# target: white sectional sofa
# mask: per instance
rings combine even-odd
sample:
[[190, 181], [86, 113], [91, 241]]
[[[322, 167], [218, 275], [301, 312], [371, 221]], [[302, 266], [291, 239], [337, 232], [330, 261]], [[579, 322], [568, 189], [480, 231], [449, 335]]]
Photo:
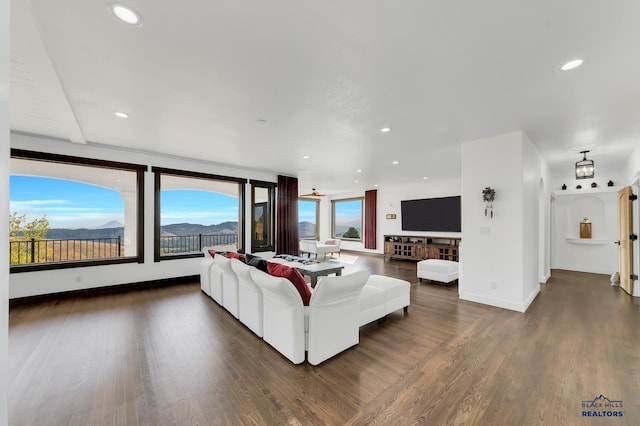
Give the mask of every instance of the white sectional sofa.
[[410, 282], [378, 275], [370, 275], [368, 271], [358, 271], [338, 277], [321, 277], [311, 295], [309, 306], [304, 306], [298, 290], [288, 279], [273, 276], [236, 259], [228, 259], [221, 256], [210, 257], [208, 249], [204, 249], [205, 255], [201, 267], [201, 287], [203, 292], [213, 298], [219, 292], [221, 300], [215, 300], [237, 318], [255, 334], [263, 339], [293, 363], [298, 364], [307, 360], [311, 365], [316, 365], [359, 343], [359, 327], [382, 318], [402, 307], [406, 315], [410, 301]]

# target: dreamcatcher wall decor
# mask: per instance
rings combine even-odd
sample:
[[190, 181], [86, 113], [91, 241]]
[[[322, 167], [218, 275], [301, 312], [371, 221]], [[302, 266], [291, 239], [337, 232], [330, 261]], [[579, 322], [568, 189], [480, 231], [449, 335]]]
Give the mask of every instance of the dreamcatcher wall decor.
[[485, 216], [489, 215], [492, 219], [493, 217], [493, 202], [495, 198], [495, 190], [490, 187], [487, 187], [482, 191], [483, 195], [483, 200], [485, 203]]

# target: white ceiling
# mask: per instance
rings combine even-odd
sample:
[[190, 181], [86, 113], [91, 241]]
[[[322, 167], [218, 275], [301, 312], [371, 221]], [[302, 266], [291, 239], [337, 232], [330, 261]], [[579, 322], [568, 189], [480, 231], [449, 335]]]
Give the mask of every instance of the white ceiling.
[[[108, 9], [109, 0], [13, 0], [11, 23], [11, 129], [61, 138], [77, 143], [98, 143], [262, 169], [299, 176], [302, 194], [314, 187], [325, 193], [370, 189], [374, 184], [421, 182], [424, 175], [432, 179], [460, 176], [460, 143], [520, 129], [526, 131], [555, 174], [564, 173], [580, 158], [580, 150], [589, 149], [599, 172], [622, 169], [629, 153], [640, 142], [640, 24], [640, 1], [521, 0], [449, 1], [403, 0], [299, 1], [123, 0], [142, 15], [144, 25], [133, 28], [115, 19]], [[563, 63], [578, 56], [586, 61], [582, 67], [566, 73], [558, 70]], [[113, 111], [130, 113], [130, 119], [115, 118]], [[393, 131], [383, 134], [378, 129], [389, 125]]]

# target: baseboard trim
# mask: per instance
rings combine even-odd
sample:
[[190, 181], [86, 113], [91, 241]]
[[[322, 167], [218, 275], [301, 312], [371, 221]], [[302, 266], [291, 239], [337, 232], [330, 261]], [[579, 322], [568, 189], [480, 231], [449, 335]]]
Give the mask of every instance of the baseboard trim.
[[145, 290], [150, 288], [199, 282], [200, 275], [186, 276], [122, 284], [116, 285], [76, 290], [14, 298], [9, 300], [9, 309], [20, 306], [60, 300], [81, 297], [95, 297], [134, 291]]
[[523, 303], [519, 303], [485, 296], [467, 292], [459, 292], [459, 299], [479, 303], [513, 311], [524, 313], [528, 308], [540, 291], [539, 284], [527, 298]]

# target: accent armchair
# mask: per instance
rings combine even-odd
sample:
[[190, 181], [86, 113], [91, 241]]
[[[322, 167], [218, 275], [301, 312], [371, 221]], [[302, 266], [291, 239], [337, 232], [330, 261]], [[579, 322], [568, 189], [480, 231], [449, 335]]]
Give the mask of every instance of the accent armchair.
[[340, 240], [334, 239], [329, 239], [323, 243], [313, 240], [300, 240], [300, 249], [301, 255], [308, 254], [310, 258], [313, 253], [317, 259], [319, 254], [325, 257], [329, 253], [333, 254], [340, 253]]

